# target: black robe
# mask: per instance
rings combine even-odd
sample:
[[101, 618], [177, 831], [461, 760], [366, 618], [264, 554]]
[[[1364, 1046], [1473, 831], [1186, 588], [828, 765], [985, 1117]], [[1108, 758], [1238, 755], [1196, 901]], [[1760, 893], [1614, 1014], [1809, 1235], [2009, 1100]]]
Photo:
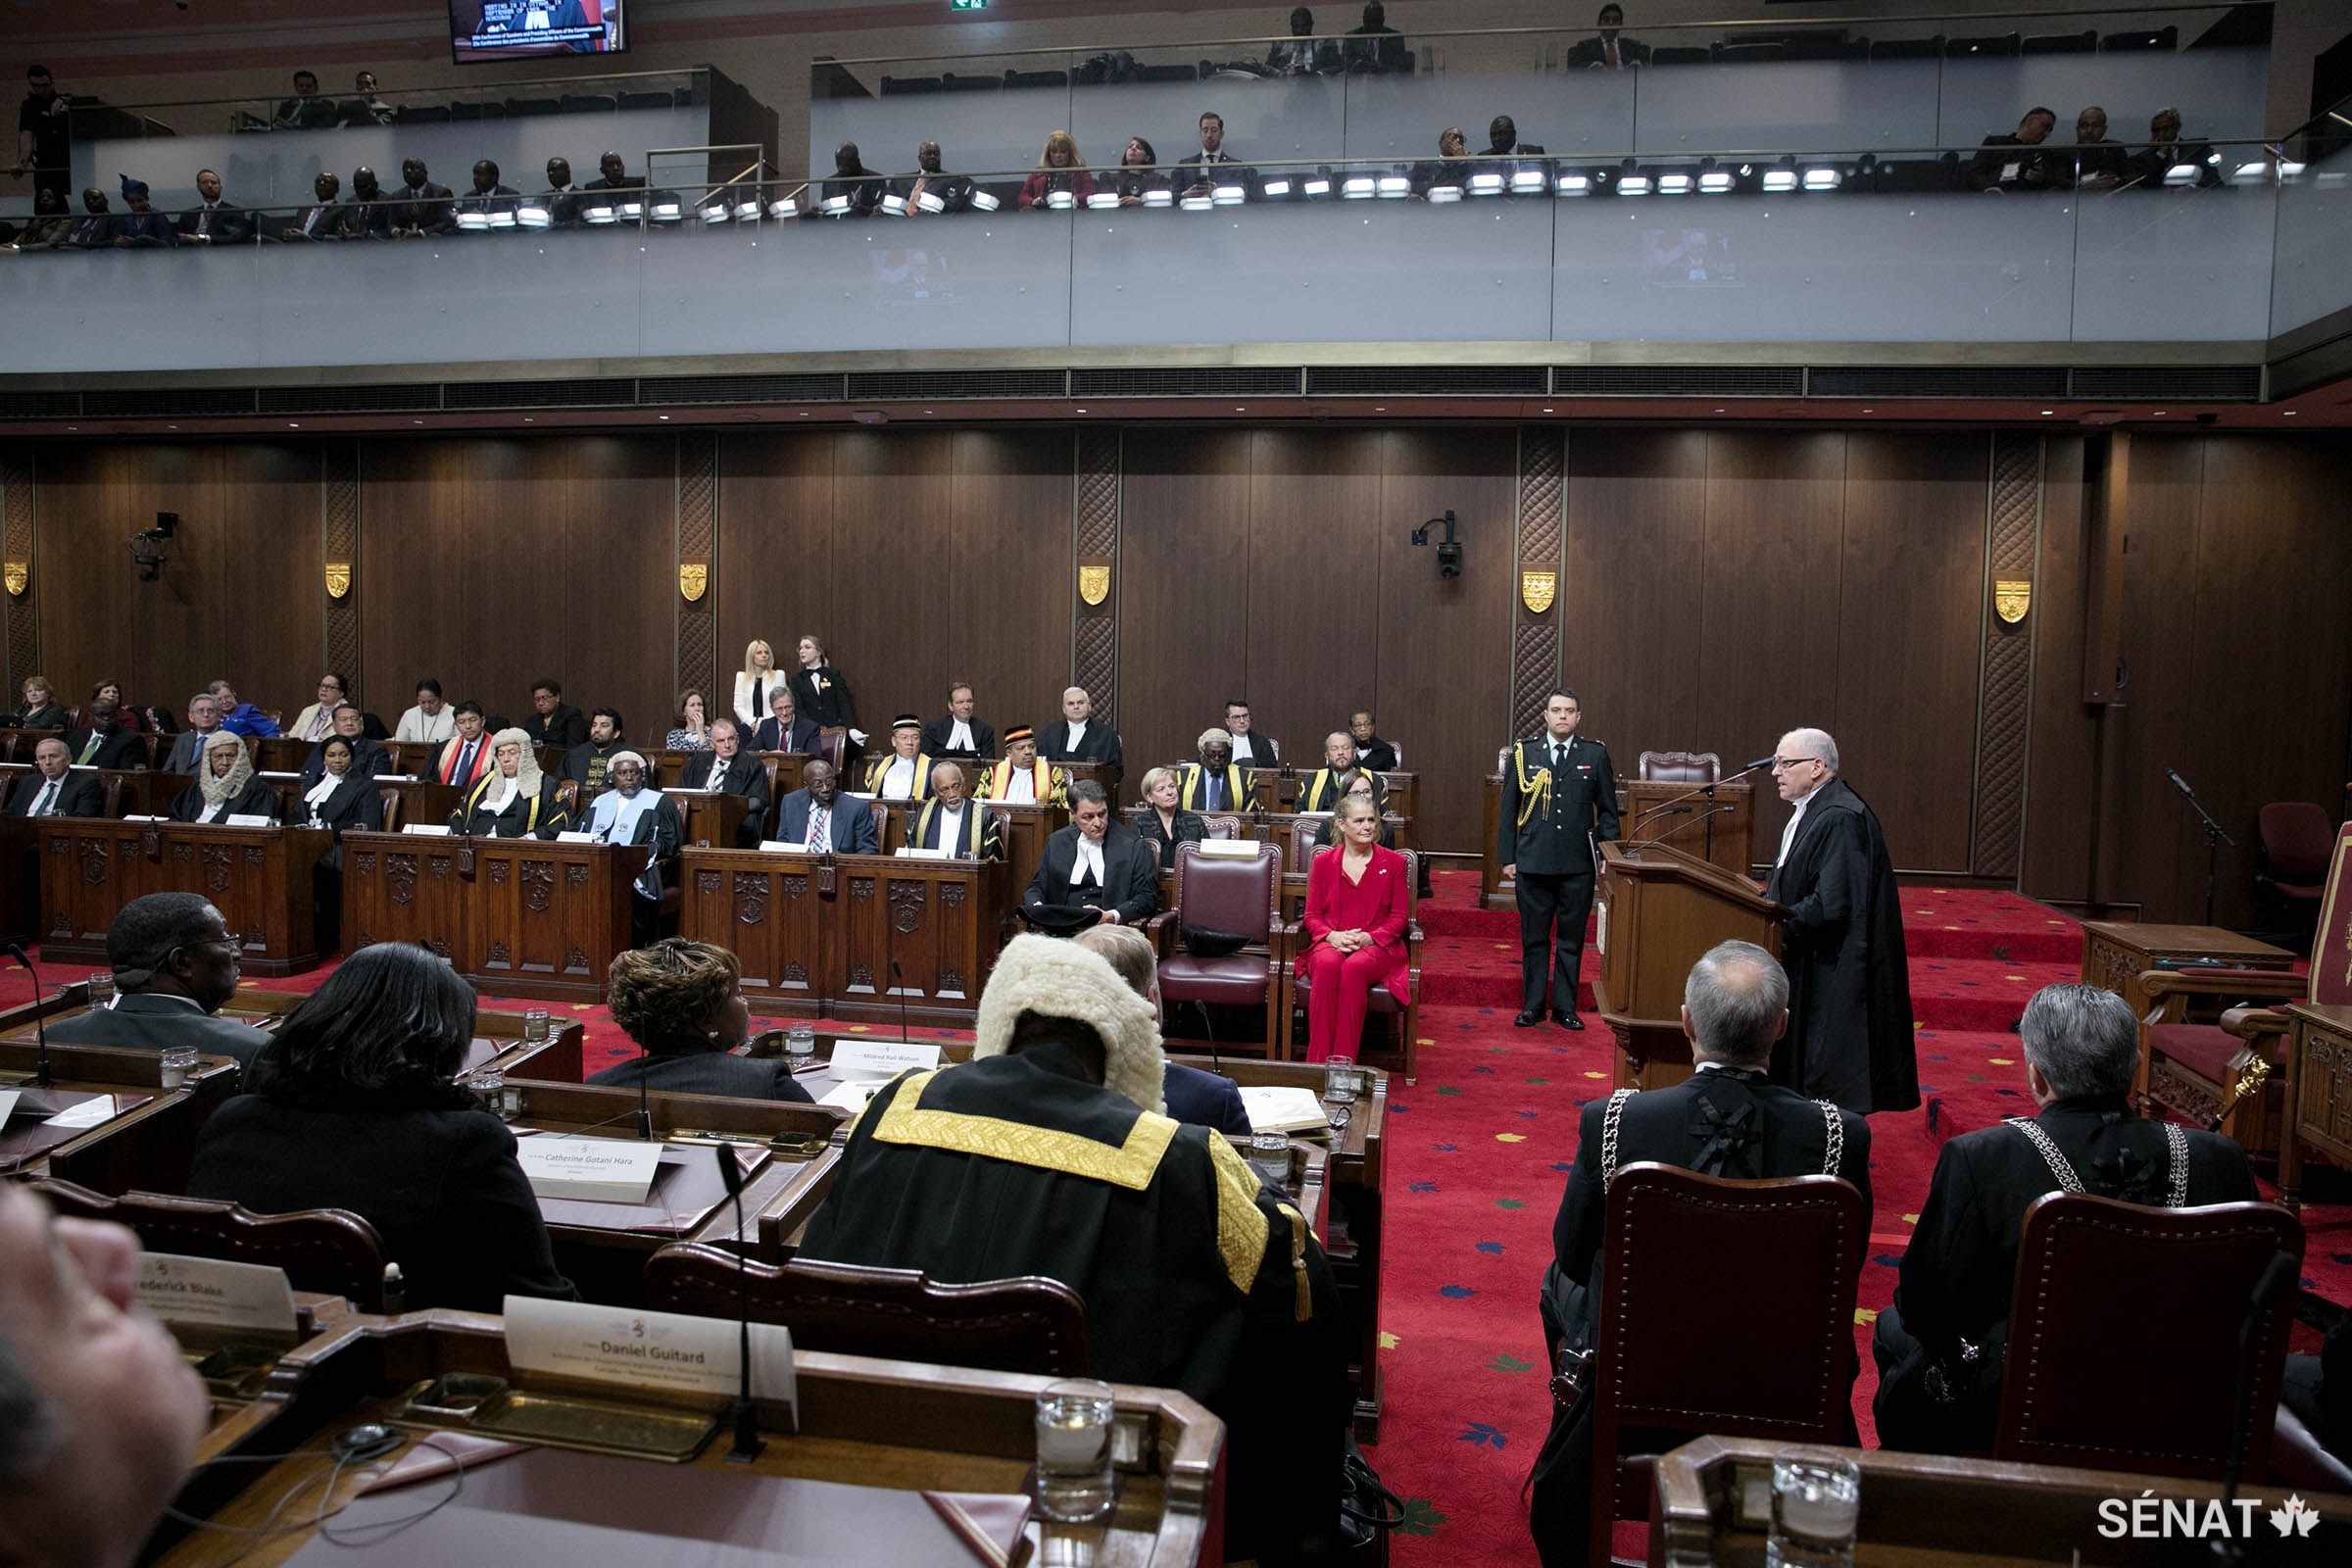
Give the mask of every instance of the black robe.
[[[1151, 1113], [1082, 1077], [1067, 1048], [1049, 1043], [942, 1071], [906, 1075], [881, 1090], [853, 1128], [832, 1192], [809, 1224], [803, 1258], [923, 1270], [936, 1280], [964, 1283], [1039, 1274], [1065, 1282], [1085, 1299], [1093, 1375], [1109, 1381], [1181, 1389], [1227, 1420], [1231, 1433], [1227, 1556], [1244, 1557], [1333, 1524], [1347, 1397], [1346, 1335], [1323, 1251], [1289, 1200], [1262, 1186], [1220, 1135]], [[1036, 1134], [1006, 1137], [1006, 1123]]]
[[1920, 1104], [1910, 992], [1899, 899], [1891, 864], [1876, 816], [1844, 781], [1834, 777], [1813, 794], [1786, 858], [1772, 873], [1765, 896], [1789, 907], [1783, 926], [1782, 963], [1789, 979], [1790, 1028], [1774, 1054], [1772, 1080], [1863, 1113], [1909, 1110]]
[[855, 702], [839, 670], [826, 663], [812, 668], [797, 668], [788, 675], [788, 685], [794, 696], [796, 714], [808, 718], [821, 728], [857, 728]]
[[[250, 780], [217, 821], [224, 825], [228, 816], [236, 814], [277, 816], [280, 806], [279, 794], [269, 781], [257, 777]], [[174, 800], [168, 813], [173, 821], [197, 822], [210, 808], [199, 783], [191, 783]]]
[[517, 789], [504, 810], [493, 814], [486, 806], [503, 785], [503, 776], [493, 769], [470, 790], [462, 805], [450, 814], [451, 825], [459, 834], [510, 838], [530, 836], [549, 841], [569, 825], [567, 813], [557, 795], [557, 781], [542, 775], [536, 806], [527, 792]]

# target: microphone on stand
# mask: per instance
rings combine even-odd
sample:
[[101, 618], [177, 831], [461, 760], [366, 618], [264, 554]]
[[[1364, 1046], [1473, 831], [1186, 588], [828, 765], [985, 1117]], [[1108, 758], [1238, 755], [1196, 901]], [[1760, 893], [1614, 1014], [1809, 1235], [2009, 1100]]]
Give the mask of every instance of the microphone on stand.
[[[2292, 1253], [2276, 1252], [2252, 1291], [2238, 1333], [2238, 1357], [2233, 1380], [2233, 1408], [2221, 1507], [2226, 1515], [2232, 1510], [2245, 1458], [2245, 1430], [2253, 1384], [2255, 1340], [2263, 1321], [2283, 1292], [2294, 1287], [2299, 1271], [2299, 1261]], [[2245, 1542], [2218, 1537], [2211, 1542], [2214, 1561], [2232, 1565], [2246, 1560]]]
[[889, 972], [892, 978], [894, 991], [898, 1000], [902, 1025], [902, 1043], [907, 1043], [910, 1039], [908, 1024], [908, 1013], [901, 967], [894, 956], [889, 961]]
[[719, 1165], [722, 1183], [734, 1206], [738, 1235], [736, 1250], [739, 1291], [739, 1388], [731, 1408], [735, 1445], [725, 1456], [728, 1463], [751, 1463], [766, 1446], [758, 1434], [757, 1411], [752, 1393], [752, 1367], [748, 1291], [748, 1262], [744, 1250], [745, 1220], [742, 1200], [742, 1175], [731, 1146], [722, 1144], [712, 1149]]
[[[1775, 759], [1768, 755], [1746, 764], [1740, 769], [1725, 778], [1704, 782], [1637, 815], [1633, 826], [1638, 829], [1644, 821], [1662, 814], [1686, 814], [1672, 809], [1703, 794], [1712, 800], [1713, 792], [1722, 785], [1736, 780], [1769, 766]], [[1638, 844], [1652, 842], [1656, 840], [1632, 839], [1629, 843]], [[1693, 823], [1714, 812], [1710, 811], [1693, 818]], [[1718, 809], [1731, 810], [1730, 806]]]
[[45, 1035], [45, 1016], [40, 1010], [42, 996], [38, 972], [23, 946], [9, 941], [4, 950], [15, 957], [31, 979], [35, 1010], [36, 1050], [35, 1069], [26, 1086], [44, 1089], [52, 1086], [52, 1072]]
[[650, 1075], [650, 1051], [641, 1044], [639, 1087], [639, 1103], [636, 1113], [637, 1135], [640, 1141], [653, 1141], [654, 1137], [650, 1108], [648, 1082]]

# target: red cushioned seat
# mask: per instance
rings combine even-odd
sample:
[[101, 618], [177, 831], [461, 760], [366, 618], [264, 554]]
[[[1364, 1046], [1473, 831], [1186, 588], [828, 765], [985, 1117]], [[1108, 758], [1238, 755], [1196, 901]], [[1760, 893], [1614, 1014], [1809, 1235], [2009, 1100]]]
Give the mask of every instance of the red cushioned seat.
[[[2230, 1075], [2231, 1061], [2250, 1042], [2217, 1025], [2172, 1023], [2150, 1025], [2145, 1033], [2151, 1055], [2165, 1057], [2217, 1084]], [[2282, 1062], [2282, 1037], [2265, 1036], [2266, 1055], [2276, 1069]]]
[[1263, 1004], [1269, 979], [1267, 959], [1261, 955], [1243, 953], [1210, 959], [1185, 954], [1174, 956], [1159, 963], [1158, 975], [1163, 996], [1176, 1000], [1236, 1004]]

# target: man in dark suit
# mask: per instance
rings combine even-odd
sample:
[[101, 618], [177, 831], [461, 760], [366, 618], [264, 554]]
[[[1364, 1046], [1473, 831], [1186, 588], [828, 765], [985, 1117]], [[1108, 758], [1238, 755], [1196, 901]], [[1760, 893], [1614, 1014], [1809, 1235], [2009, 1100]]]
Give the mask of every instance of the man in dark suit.
[[1093, 910], [1107, 924], [1133, 924], [1148, 918], [1159, 908], [1156, 856], [1133, 829], [1113, 821], [1105, 791], [1093, 780], [1077, 780], [1067, 789], [1073, 823], [1050, 835], [1024, 900], [1029, 906], [1055, 906]]
[[89, 250], [111, 245], [118, 220], [111, 214], [109, 199], [103, 191], [94, 186], [83, 189], [82, 195], [86, 215], [74, 220], [69, 230], [63, 248]]
[[579, 782], [578, 804], [583, 807], [609, 786], [608, 770], [612, 758], [626, 747], [621, 716], [615, 709], [598, 708], [590, 714], [588, 740], [566, 752], [559, 777]]
[[1063, 721], [1046, 725], [1038, 737], [1038, 756], [1050, 761], [1082, 761], [1105, 764], [1114, 783], [1123, 776], [1123, 752], [1118, 735], [1108, 726], [1093, 719], [1091, 698], [1084, 688], [1075, 686], [1066, 689], [1062, 696]]
[[1180, 160], [1171, 183], [1179, 195], [1203, 196], [1211, 194], [1216, 186], [1226, 184], [1252, 185], [1256, 180], [1256, 171], [1241, 165], [1223, 150], [1224, 123], [1220, 115], [1211, 111], [1200, 114], [1198, 124], [1200, 150]]
[[472, 190], [455, 203], [454, 214], [481, 214], [485, 222], [492, 214], [504, 213], [512, 217], [519, 206], [519, 192], [502, 183], [499, 167], [493, 160], [481, 159], [472, 167]]
[[1531, 1524], [1545, 1568], [1584, 1563], [1592, 1462], [1589, 1356], [1597, 1343], [1606, 1188], [1617, 1171], [1634, 1162], [1658, 1161], [1712, 1176], [1743, 1180], [1824, 1174], [1841, 1178], [1859, 1189], [1868, 1211], [1870, 1132], [1863, 1118], [1825, 1102], [1811, 1101], [1768, 1081], [1765, 1066], [1788, 1020], [1788, 979], [1768, 952], [1745, 942], [1726, 942], [1701, 956], [1687, 978], [1681, 1019], [1697, 1069], [1683, 1084], [1646, 1092], [1621, 1090], [1583, 1107], [1577, 1151], [1554, 1225], [1554, 1259], [1544, 1275], [1540, 1301], [1550, 1360], [1582, 1390], [1573, 1406], [1555, 1412], [1532, 1478]]
[[583, 198], [581, 188], [573, 183], [571, 167], [566, 159], [560, 156], [549, 158], [545, 170], [549, 187], [537, 199], [539, 205], [545, 208], [552, 227], [571, 227], [578, 224]]
[[1255, 803], [1253, 774], [1234, 763], [1232, 735], [1223, 729], [1211, 728], [1198, 737], [1198, 761], [1179, 767], [1179, 810], [1196, 812], [1227, 812], [1252, 809]]
[[2173, 169], [2186, 165], [2197, 170], [2192, 182], [2199, 187], [2216, 186], [2223, 182], [2214, 149], [2205, 142], [2189, 142], [2182, 139], [2182, 120], [2178, 108], [2161, 108], [2150, 119], [2150, 144], [2126, 162], [2126, 176], [2145, 185], [2162, 185]]
[[94, 1009], [48, 1025], [50, 1039], [73, 1044], [163, 1050], [183, 1045], [248, 1065], [268, 1038], [255, 1028], [214, 1016], [235, 992], [240, 976], [239, 946], [220, 910], [199, 895], [170, 891], [136, 898], [119, 909], [107, 933], [107, 956], [119, 996], [114, 1007]]
[[1340, 45], [1336, 39], [1313, 38], [1314, 23], [1310, 8], [1298, 5], [1289, 15], [1290, 41], [1276, 44], [1269, 52], [1266, 66], [1277, 74], [1294, 75], [1337, 74], [1342, 68]]
[[681, 788], [743, 796], [748, 806], [738, 833], [738, 843], [751, 848], [762, 841], [770, 804], [768, 775], [764, 761], [741, 748], [741, 731], [733, 717], [712, 718], [708, 729], [711, 749], [688, 757], [681, 778]]
[[1505, 763], [1496, 854], [1503, 878], [1516, 877], [1523, 967], [1522, 1008], [1513, 1022], [1523, 1028], [1540, 1024], [1545, 1015], [1547, 971], [1550, 1015], [1568, 1030], [1584, 1028], [1576, 1009], [1583, 946], [1595, 874], [1595, 841], [1615, 840], [1619, 830], [1614, 772], [1606, 747], [1578, 735], [1582, 705], [1574, 692], [1552, 691], [1544, 705], [1544, 733], [1518, 742]]
[[279, 102], [272, 120], [272, 129], [323, 128], [334, 125], [339, 115], [335, 102], [321, 95], [316, 73], [304, 70], [294, 73], [292, 79], [295, 96]]
[[[344, 738], [352, 748], [351, 772], [372, 778], [392, 771], [390, 756], [381, 745], [364, 734], [364, 716], [356, 706], [347, 703], [336, 706], [332, 711], [332, 736]], [[305, 786], [315, 783], [324, 774], [324, 739], [315, 743], [300, 774], [299, 782]]]
[[814, 721], [799, 715], [795, 700], [788, 686], [778, 685], [769, 696], [770, 716], [761, 720], [755, 733], [754, 750], [760, 752], [813, 753], [819, 736], [819, 728]]
[[2042, 989], [2029, 1003], [2017, 1027], [2036, 1114], [1955, 1136], [1944, 1144], [1901, 1267], [1894, 1299], [1874, 1324], [1873, 1350], [1883, 1376], [1873, 1409], [1883, 1447], [1957, 1454], [1989, 1452], [1998, 1406], [2003, 1353], [2024, 1212], [2036, 1198], [2064, 1189], [2174, 1209], [2260, 1199], [2245, 1152], [2227, 1137], [2135, 1116], [2130, 1103], [2139, 1051], [2137, 1019], [2123, 999], [2098, 987], [2060, 983]]
[[2128, 152], [2122, 144], [2107, 138], [2108, 118], [2102, 106], [2088, 106], [2080, 111], [2075, 130], [2075, 147], [2071, 166], [2061, 164], [2059, 184], [2084, 190], [2107, 190], [2119, 187], [2127, 177]]
[[298, 211], [292, 220], [277, 229], [275, 238], [287, 242], [314, 241], [338, 236], [345, 204], [339, 200], [341, 184], [339, 177], [331, 171], [320, 171], [314, 177], [315, 203]]
[[866, 802], [842, 797], [836, 772], [831, 764], [820, 760], [808, 763], [803, 771], [803, 787], [786, 795], [778, 808], [775, 841], [821, 853], [879, 854], [879, 846], [870, 809]]
[[[1222, 1075], [1169, 1060], [1163, 1067], [1164, 1114], [1177, 1121], [1209, 1127], [1219, 1132], [1246, 1137], [1252, 1131], [1238, 1086]], [[1097, 925], [1077, 934], [1072, 941], [1104, 958], [1123, 981], [1152, 1004], [1155, 1014], [1164, 1018], [1164, 1005], [1156, 981], [1156, 956], [1151, 939], [1131, 926]]]
[[1357, 765], [1374, 772], [1396, 771], [1400, 766], [1400, 756], [1395, 746], [1377, 735], [1375, 717], [1371, 710], [1359, 710], [1350, 714], [1349, 729]]
[[1545, 150], [1540, 145], [1524, 143], [1519, 140], [1514, 119], [1508, 115], [1496, 115], [1490, 124], [1490, 147], [1480, 156], [1491, 158], [1500, 158], [1543, 154]]
[[2050, 188], [2054, 182], [2053, 161], [2039, 149], [2056, 125], [2055, 111], [2038, 106], [2027, 111], [2014, 134], [1988, 136], [1963, 173], [1965, 186], [1972, 191], [2036, 191]]
[[1002, 848], [994, 812], [988, 805], [968, 799], [968, 783], [960, 764], [945, 760], [932, 769], [930, 798], [924, 802], [906, 837], [909, 848], [945, 851], [953, 858], [987, 859], [1001, 858]]
[[844, 142], [837, 148], [835, 176], [824, 182], [821, 193], [824, 202], [847, 199], [849, 214], [856, 216], [870, 216], [879, 206], [888, 181], [877, 172], [863, 166], [859, 149], [855, 142]]
[[148, 753], [143, 735], [121, 725], [119, 706], [114, 700], [102, 698], [91, 701], [86, 710], [87, 724], [67, 734], [64, 742], [74, 764], [105, 769], [146, 768]]
[[1861, 798], [1838, 777], [1838, 750], [1827, 732], [1806, 728], [1782, 736], [1771, 766], [1782, 798], [1795, 807], [1781, 843], [1765, 896], [1784, 906], [1782, 958], [1790, 976], [1794, 1023], [1774, 1066], [1774, 1080], [1861, 1112], [1913, 1109], [1919, 1103], [1913, 1020], [1899, 898], [1880, 824]]
[[403, 161], [404, 189], [394, 194], [393, 229], [398, 235], [416, 236], [456, 233], [452, 191], [430, 180], [427, 167], [421, 159], [410, 158]]
[[589, 737], [587, 721], [578, 710], [562, 703], [563, 688], [560, 681], [551, 676], [535, 681], [532, 689], [533, 714], [520, 725], [535, 746], [556, 746], [567, 751], [586, 742]]
[[210, 168], [198, 171], [196, 182], [200, 198], [199, 205], [184, 212], [175, 225], [182, 242], [220, 246], [244, 244], [252, 240], [254, 233], [252, 217], [239, 207], [224, 200], [221, 176]]
[[98, 781], [91, 773], [73, 771], [66, 742], [53, 736], [41, 739], [34, 751], [34, 771], [16, 781], [0, 813], [15, 816], [64, 816], [96, 817], [102, 814], [103, 795]]
[[1408, 70], [1403, 35], [1385, 24], [1385, 6], [1381, 0], [1367, 0], [1362, 11], [1362, 24], [1348, 32], [1343, 46], [1346, 69], [1350, 74], [1376, 74]]
[[424, 775], [467, 792], [490, 772], [495, 759], [482, 706], [468, 699], [453, 706], [454, 734], [430, 759]]
[[394, 237], [402, 206], [392, 201], [382, 189], [371, 167], [362, 166], [355, 170], [352, 180], [353, 192], [351, 201], [342, 205], [334, 215], [335, 237], [347, 239], [378, 239]]
[[205, 741], [220, 728], [218, 704], [210, 692], [198, 694], [190, 700], [187, 710], [188, 727], [176, 735], [164, 765], [164, 771], [172, 773], [195, 773]]
[[952, 173], [944, 170], [940, 143], [927, 139], [918, 146], [918, 169], [891, 182], [888, 193], [898, 195], [905, 203], [907, 216], [916, 216], [934, 210], [923, 205], [923, 197], [936, 198], [939, 213], [955, 213], [964, 210], [970, 203], [973, 181], [967, 176]]
[[935, 758], [995, 759], [996, 730], [992, 725], [976, 717], [976, 693], [968, 683], [958, 682], [950, 689], [947, 713], [926, 723], [921, 732], [920, 753]]
[[582, 189], [589, 192], [613, 192], [638, 191], [644, 189], [644, 181], [626, 175], [624, 159], [616, 151], [609, 150], [600, 158], [600, 177], [587, 183]]
[[1624, 18], [1622, 7], [1612, 2], [1601, 7], [1596, 18], [1597, 36], [1580, 40], [1571, 47], [1566, 58], [1570, 67], [1615, 71], [1646, 65], [1650, 59], [1650, 47], [1620, 33]]
[[1275, 739], [1254, 730], [1251, 710], [1247, 701], [1235, 699], [1226, 702], [1224, 727], [1232, 739], [1234, 762], [1253, 770], [1282, 766], [1281, 749]]

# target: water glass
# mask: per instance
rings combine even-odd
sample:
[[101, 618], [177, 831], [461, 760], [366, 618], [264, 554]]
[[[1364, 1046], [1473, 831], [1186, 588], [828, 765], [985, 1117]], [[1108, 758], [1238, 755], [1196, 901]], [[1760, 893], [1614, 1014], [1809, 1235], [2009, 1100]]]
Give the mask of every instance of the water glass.
[[115, 986], [112, 970], [92, 971], [87, 980], [89, 1006], [93, 1009], [111, 1007], [115, 999]]
[[795, 1023], [788, 1026], [785, 1038], [785, 1050], [787, 1061], [791, 1070], [797, 1072], [812, 1060], [815, 1049], [815, 1034], [812, 1024]]
[[199, 1053], [193, 1046], [176, 1045], [165, 1048], [161, 1053], [161, 1084], [164, 1089], [177, 1089], [185, 1086], [198, 1070]]
[[1286, 1133], [1276, 1132], [1255, 1132], [1250, 1136], [1248, 1162], [1263, 1180], [1279, 1189], [1287, 1184], [1291, 1170], [1290, 1140]]
[[1350, 1104], [1359, 1098], [1362, 1088], [1362, 1074], [1350, 1055], [1335, 1054], [1327, 1057], [1322, 1100], [1328, 1104]]
[[1859, 1467], [1851, 1458], [1835, 1450], [1792, 1446], [1776, 1454], [1773, 1465], [1773, 1523], [1767, 1545], [1767, 1568], [1852, 1568], [1859, 1510]]
[[474, 1068], [467, 1076], [466, 1084], [475, 1097], [504, 1120], [512, 1121], [520, 1114], [520, 1090], [508, 1085], [503, 1069], [489, 1064]]
[[1107, 1515], [1113, 1502], [1111, 1436], [1114, 1405], [1112, 1387], [1097, 1380], [1075, 1379], [1053, 1383], [1037, 1395], [1035, 1406], [1039, 1509], [1046, 1519], [1063, 1523], [1092, 1523]]
[[551, 1036], [551, 1014], [546, 1008], [530, 1008], [524, 1013], [523, 1028], [523, 1039], [526, 1044], [537, 1045], [545, 1043]]

